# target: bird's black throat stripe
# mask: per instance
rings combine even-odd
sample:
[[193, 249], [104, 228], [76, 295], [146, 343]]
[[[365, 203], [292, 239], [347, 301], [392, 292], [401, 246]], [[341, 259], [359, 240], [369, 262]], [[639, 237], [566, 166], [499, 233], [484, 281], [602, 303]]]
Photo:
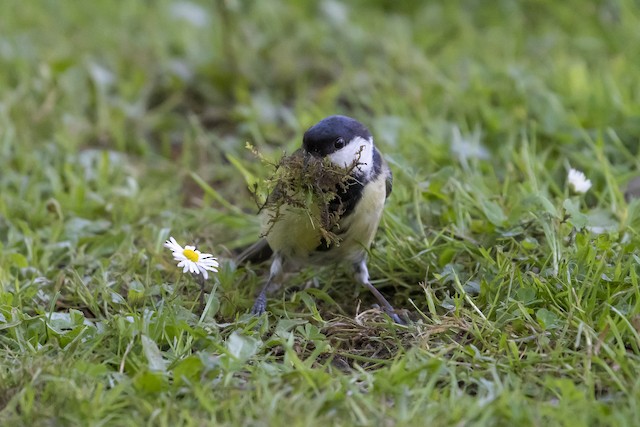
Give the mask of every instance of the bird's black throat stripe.
[[[382, 172], [382, 158], [380, 153], [374, 146], [373, 151], [373, 166], [369, 175], [361, 171], [356, 169], [356, 173], [351, 174], [353, 178], [346, 184], [346, 188], [338, 191], [338, 196], [329, 203], [329, 212], [341, 211], [341, 219], [342, 219], [352, 214], [356, 206], [361, 199], [363, 195], [365, 185], [369, 182], [376, 179]], [[327, 251], [331, 249], [333, 245], [323, 238], [320, 244], [315, 250], [318, 251]], [[348, 231], [345, 227], [333, 230], [338, 237], [346, 233]]]

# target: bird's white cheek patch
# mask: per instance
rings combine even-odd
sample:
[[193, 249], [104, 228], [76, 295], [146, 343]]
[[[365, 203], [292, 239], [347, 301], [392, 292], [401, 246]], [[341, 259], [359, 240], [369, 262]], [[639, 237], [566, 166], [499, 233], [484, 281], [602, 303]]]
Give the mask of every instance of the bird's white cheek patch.
[[355, 159], [356, 160], [363, 165], [359, 166], [366, 171], [373, 166], [373, 143], [372, 138], [366, 139], [360, 137], [356, 137], [343, 148], [333, 153], [328, 156], [332, 163], [341, 167], [346, 167], [351, 166]]

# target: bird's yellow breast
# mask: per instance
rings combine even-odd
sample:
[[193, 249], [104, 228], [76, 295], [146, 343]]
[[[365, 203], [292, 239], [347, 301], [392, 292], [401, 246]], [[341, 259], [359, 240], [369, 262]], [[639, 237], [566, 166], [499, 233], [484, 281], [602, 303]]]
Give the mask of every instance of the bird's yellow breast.
[[342, 220], [340, 224], [346, 231], [338, 248], [336, 248], [335, 255], [338, 258], [343, 258], [350, 262], [356, 261], [370, 246], [375, 236], [382, 214], [386, 197], [385, 179], [381, 174], [378, 178], [372, 181], [365, 186], [362, 195], [353, 212]]

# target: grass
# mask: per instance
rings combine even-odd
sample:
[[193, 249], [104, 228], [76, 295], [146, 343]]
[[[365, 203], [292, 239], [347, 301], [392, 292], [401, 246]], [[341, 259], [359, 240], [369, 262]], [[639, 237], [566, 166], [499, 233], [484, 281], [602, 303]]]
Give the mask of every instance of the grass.
[[[640, 416], [640, 290], [639, 285], [640, 201], [624, 199], [624, 185], [638, 173], [640, 90], [640, 10], [634, 1], [411, 2], [399, 5], [383, 0], [342, 3], [330, 0], [294, 5], [283, 2], [56, 2], [0, 3], [0, 422], [6, 425], [637, 425]], [[373, 297], [354, 287], [342, 269], [305, 270], [269, 300], [270, 315], [257, 319], [247, 314], [269, 266], [236, 267], [231, 258], [258, 236], [255, 203], [247, 187], [270, 173], [245, 147], [248, 141], [273, 161], [299, 147], [302, 132], [322, 117], [337, 113], [352, 115], [368, 125], [395, 173], [395, 185], [371, 254], [370, 272], [380, 290], [413, 321], [400, 327], [372, 308]], [[206, 309], [198, 312], [198, 285], [176, 269], [162, 243], [170, 235], [220, 256], [223, 269], [207, 284]], [[583, 170], [594, 186], [583, 196], [570, 193], [565, 179], [570, 166]]]

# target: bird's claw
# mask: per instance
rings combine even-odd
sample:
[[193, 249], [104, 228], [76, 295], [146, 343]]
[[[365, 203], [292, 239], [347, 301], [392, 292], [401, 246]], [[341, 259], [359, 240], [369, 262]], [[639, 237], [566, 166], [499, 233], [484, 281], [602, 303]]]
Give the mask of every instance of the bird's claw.
[[406, 321], [405, 323], [395, 312], [387, 312], [387, 313], [396, 324], [402, 325], [406, 325]]
[[266, 296], [261, 294], [257, 297], [251, 310], [251, 315], [256, 316], [258, 316], [262, 314], [266, 311], [266, 307], [267, 303], [266, 300]]

